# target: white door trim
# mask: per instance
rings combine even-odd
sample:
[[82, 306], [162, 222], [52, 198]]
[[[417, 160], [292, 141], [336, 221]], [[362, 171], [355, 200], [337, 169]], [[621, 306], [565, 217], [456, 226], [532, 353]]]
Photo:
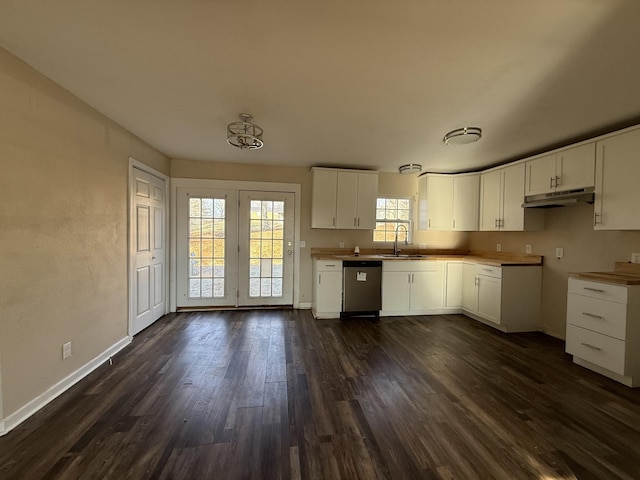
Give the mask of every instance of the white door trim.
[[174, 178], [171, 181], [171, 196], [169, 217], [170, 221], [170, 261], [169, 265], [170, 289], [170, 310], [175, 313], [177, 306], [177, 253], [175, 248], [177, 237], [177, 210], [176, 193], [178, 188], [187, 188], [247, 190], [282, 192], [289, 192], [294, 193], [295, 199], [294, 204], [295, 208], [294, 215], [295, 222], [294, 235], [294, 268], [293, 291], [293, 308], [300, 308], [300, 254], [299, 241], [300, 237], [301, 185], [292, 183], [280, 183], [245, 181], [199, 179]]
[[[133, 324], [136, 314], [134, 310], [133, 299], [135, 294], [134, 289], [136, 285], [135, 278], [135, 241], [133, 229], [131, 227], [131, 223], [135, 217], [135, 205], [132, 201], [132, 196], [135, 189], [134, 181], [135, 177], [134, 172], [134, 168], [161, 179], [165, 181], [165, 225], [169, 224], [170, 215], [169, 213], [171, 184], [170, 177], [139, 161], [132, 157], [129, 157], [128, 206], [128, 220], [127, 224], [129, 241], [128, 250], [128, 334], [131, 339], [133, 328]], [[170, 265], [169, 260], [169, 253], [171, 248], [169, 231], [165, 231], [165, 243], [167, 247], [165, 250], [165, 265]], [[164, 281], [165, 298], [168, 298], [171, 272], [166, 272]], [[165, 301], [165, 314], [169, 312], [169, 304]]]

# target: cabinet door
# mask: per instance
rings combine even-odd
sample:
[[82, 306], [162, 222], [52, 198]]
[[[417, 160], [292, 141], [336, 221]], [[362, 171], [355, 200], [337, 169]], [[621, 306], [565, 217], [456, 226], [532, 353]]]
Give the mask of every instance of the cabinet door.
[[480, 179], [479, 175], [463, 175], [454, 178], [453, 189], [453, 221], [452, 226], [454, 231], [475, 231], [478, 229], [479, 207], [479, 193]]
[[477, 312], [477, 293], [476, 270], [475, 264], [464, 263], [462, 267], [461, 301], [463, 309], [473, 312]]
[[480, 212], [480, 230], [498, 230], [499, 221], [501, 218], [501, 191], [502, 185], [501, 181], [502, 175], [502, 170], [495, 170], [481, 175]]
[[312, 172], [313, 181], [312, 190], [312, 209], [311, 228], [336, 228], [336, 212], [337, 190], [337, 172], [335, 171], [320, 169], [314, 169]]
[[482, 275], [478, 275], [478, 315], [494, 323], [500, 323], [501, 313], [501, 290], [502, 280], [499, 278], [490, 277]]
[[453, 208], [453, 188], [454, 178], [450, 176], [431, 176], [427, 175], [427, 230], [452, 230]]
[[589, 143], [560, 152], [557, 159], [556, 170], [557, 181], [556, 182], [556, 190], [568, 190], [593, 187], [595, 183], [595, 143]]
[[594, 229], [599, 230], [640, 230], [640, 217], [637, 210], [640, 203], [640, 189], [637, 182], [640, 177], [640, 130], [629, 131], [597, 142], [596, 161], [596, 177], [594, 215]]
[[357, 227], [357, 206], [358, 184], [358, 173], [354, 172], [345, 172], [341, 171], [337, 173], [337, 197], [336, 220], [336, 228], [341, 229], [353, 229]]
[[317, 312], [340, 312], [342, 309], [342, 271], [321, 271], [316, 273], [316, 308]]
[[408, 311], [410, 307], [410, 290], [411, 272], [392, 272], [383, 272], [382, 279], [382, 311]]
[[446, 265], [445, 301], [444, 306], [448, 308], [459, 308], [462, 304], [462, 276], [463, 264], [460, 262], [447, 262]]
[[443, 303], [444, 283], [442, 265], [438, 261], [438, 265], [434, 265], [434, 269], [427, 271], [418, 271], [411, 273], [411, 286], [410, 309], [415, 310], [439, 309], [443, 307]]
[[376, 204], [378, 190], [378, 173], [358, 173], [357, 203], [357, 228], [362, 229], [375, 230]]
[[533, 195], [552, 192], [555, 191], [556, 161], [556, 153], [525, 162], [526, 170], [525, 195]]
[[507, 167], [503, 169], [503, 210], [501, 229], [508, 231], [524, 231], [524, 209], [522, 205], [524, 197], [525, 165], [521, 163]]

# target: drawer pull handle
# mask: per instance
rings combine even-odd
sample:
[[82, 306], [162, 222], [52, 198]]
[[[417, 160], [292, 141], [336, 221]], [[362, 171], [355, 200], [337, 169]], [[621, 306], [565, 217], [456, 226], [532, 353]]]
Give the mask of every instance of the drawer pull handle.
[[601, 289], [599, 289], [588, 287], [583, 287], [583, 289], [591, 291], [600, 293], [604, 293], [605, 291]]
[[602, 318], [604, 317], [600, 316], [586, 312], [582, 312], [582, 315], [588, 316], [588, 317], [596, 319], [604, 319]]
[[581, 342], [581, 346], [582, 345], [586, 347], [596, 351], [600, 351], [602, 350], [601, 348], [587, 343]]

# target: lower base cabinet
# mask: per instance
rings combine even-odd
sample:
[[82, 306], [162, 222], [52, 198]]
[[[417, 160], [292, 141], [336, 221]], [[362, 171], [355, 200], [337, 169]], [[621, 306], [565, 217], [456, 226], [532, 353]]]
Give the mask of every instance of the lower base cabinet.
[[539, 324], [542, 271], [541, 266], [497, 266], [469, 263], [464, 263], [462, 274], [462, 305], [463, 313], [475, 319], [499, 329], [504, 332], [516, 332], [539, 331]]
[[315, 318], [325, 319], [328, 318], [339, 318], [342, 308], [342, 262], [338, 260], [314, 260], [313, 269], [313, 288], [312, 313]]
[[631, 387], [640, 386], [640, 326], [637, 321], [640, 311], [640, 286], [615, 285], [606, 283], [570, 278], [568, 288], [566, 346], [567, 353], [573, 354], [573, 362]]
[[397, 315], [415, 315], [431, 313], [440, 313], [443, 308], [444, 284], [444, 261], [412, 260], [400, 260], [383, 262], [382, 285], [382, 315], [390, 316]]

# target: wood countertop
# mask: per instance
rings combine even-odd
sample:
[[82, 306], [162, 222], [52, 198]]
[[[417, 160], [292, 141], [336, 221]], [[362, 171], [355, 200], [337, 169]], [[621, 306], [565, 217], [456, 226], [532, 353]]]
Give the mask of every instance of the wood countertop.
[[311, 257], [322, 260], [378, 260], [395, 261], [418, 260], [466, 260], [482, 264], [496, 266], [532, 266], [541, 265], [543, 257], [538, 255], [474, 251], [438, 249], [402, 250], [400, 256], [394, 256], [392, 251], [387, 249], [361, 249], [361, 253], [357, 256], [353, 254], [353, 249], [333, 249], [311, 248]]
[[569, 273], [570, 277], [579, 279], [619, 285], [626, 285], [630, 286], [635, 285], [640, 285], [640, 264], [635, 264], [624, 262], [615, 262], [614, 271], [610, 272], [573, 272]]

